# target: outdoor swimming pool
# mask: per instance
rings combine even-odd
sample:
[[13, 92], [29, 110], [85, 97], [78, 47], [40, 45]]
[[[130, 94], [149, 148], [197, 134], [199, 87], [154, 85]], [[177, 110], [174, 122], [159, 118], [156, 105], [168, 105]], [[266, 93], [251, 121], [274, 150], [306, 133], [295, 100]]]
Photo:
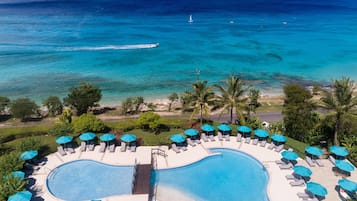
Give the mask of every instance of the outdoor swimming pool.
[[195, 200], [214, 201], [267, 201], [269, 200], [266, 192], [268, 180], [268, 174], [264, 166], [259, 162], [250, 156], [241, 152], [228, 149], [211, 149], [212, 152], [222, 154], [208, 157], [202, 160], [184, 167], [155, 171], [152, 178], [152, 184], [161, 185], [176, 189], [188, 195], [193, 196]]
[[131, 194], [131, 187], [134, 170], [134, 166], [117, 166], [109, 165], [90, 160], [78, 160], [61, 165], [52, 171], [47, 178], [47, 185], [50, 192], [55, 196], [64, 200], [71, 201], [89, 200], [106, 197], [114, 195]]

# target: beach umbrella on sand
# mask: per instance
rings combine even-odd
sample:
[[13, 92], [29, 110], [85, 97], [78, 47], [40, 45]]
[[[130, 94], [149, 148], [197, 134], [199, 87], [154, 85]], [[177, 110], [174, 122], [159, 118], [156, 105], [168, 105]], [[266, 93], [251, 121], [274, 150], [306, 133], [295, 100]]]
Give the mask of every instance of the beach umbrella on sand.
[[343, 189], [350, 192], [355, 193], [357, 190], [357, 183], [354, 182], [347, 179], [340, 179], [338, 182], [338, 183], [342, 189]]
[[272, 140], [277, 142], [282, 143], [286, 142], [286, 137], [280, 134], [273, 134], [271, 138]]
[[121, 141], [129, 143], [132, 142], [136, 141], [137, 137], [133, 134], [126, 134], [122, 135], [120, 139], [121, 139]]
[[93, 140], [96, 136], [95, 133], [90, 132], [86, 132], [84, 133], [83, 133], [79, 136], [80, 140], [85, 141]]
[[201, 129], [206, 132], [213, 132], [214, 131], [214, 127], [213, 126], [208, 124], [205, 124], [201, 126]]
[[72, 141], [73, 139], [73, 137], [71, 136], [66, 135], [68, 136], [62, 136], [56, 139], [56, 143], [59, 144], [66, 144]]
[[300, 166], [298, 165], [293, 167], [294, 173], [294, 174], [299, 175], [303, 177], [310, 177], [312, 173], [312, 171], [308, 168], [304, 166]]
[[335, 164], [337, 168], [346, 172], [350, 172], [354, 171], [354, 166], [351, 164], [343, 160], [336, 160]]
[[191, 136], [195, 136], [199, 134], [198, 130], [190, 128], [191, 129], [187, 129], [184, 131], [185, 135], [189, 136], [193, 137]]
[[116, 137], [114, 134], [106, 133], [107, 134], [102, 134], [104, 135], [100, 136], [100, 140], [103, 141], [107, 142], [110, 141], [114, 140]]
[[185, 141], [186, 139], [183, 135], [179, 134], [175, 134], [171, 136], [170, 139], [172, 141], [176, 143], [181, 143]]
[[318, 157], [319, 156], [323, 154], [323, 151], [319, 148], [312, 146], [307, 146], [305, 149], [305, 150], [307, 153]]
[[254, 131], [255, 136], [262, 138], [265, 138], [269, 136], [269, 132], [265, 130], [261, 129], [258, 129]]
[[331, 146], [329, 149], [331, 152], [338, 156], [345, 157], [349, 154], [348, 150], [343, 147], [339, 146]]
[[309, 182], [305, 185], [307, 186], [307, 190], [313, 194], [319, 196], [323, 197], [327, 195], [327, 193], [328, 193], [326, 188], [320, 184], [313, 182]]
[[21, 191], [23, 192], [18, 192], [15, 194], [9, 197], [7, 201], [30, 201], [32, 197], [32, 193], [28, 191]]
[[236, 129], [240, 132], [243, 133], [250, 133], [251, 132], [251, 128], [250, 128], [246, 126], [240, 126]]
[[299, 157], [297, 153], [293, 151], [283, 151], [281, 154], [284, 159], [291, 160], [295, 160]]
[[34, 158], [38, 155], [38, 151], [36, 150], [31, 150], [23, 152], [20, 156], [20, 158], [26, 161], [26, 160], [30, 160]]

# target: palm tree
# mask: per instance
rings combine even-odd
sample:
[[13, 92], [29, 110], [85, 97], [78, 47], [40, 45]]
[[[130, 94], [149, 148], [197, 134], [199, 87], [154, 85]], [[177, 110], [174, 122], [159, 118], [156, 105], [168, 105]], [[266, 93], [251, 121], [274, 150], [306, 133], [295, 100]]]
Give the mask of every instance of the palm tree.
[[333, 90], [331, 91], [324, 90], [323, 95], [321, 99], [322, 103], [322, 107], [329, 110], [334, 110], [336, 119], [334, 133], [334, 144], [339, 145], [338, 136], [341, 128], [343, 116], [348, 113], [350, 113], [353, 108], [357, 105], [357, 97], [353, 96], [353, 93], [356, 88], [355, 82], [348, 78], [344, 77], [339, 80], [335, 80], [333, 84]]
[[217, 101], [218, 107], [223, 109], [223, 111], [228, 111], [230, 114], [230, 120], [232, 123], [233, 117], [234, 108], [240, 121], [244, 123], [245, 121], [243, 117], [242, 108], [245, 108], [245, 104], [248, 98], [244, 97], [243, 98], [244, 93], [248, 90], [248, 87], [245, 87], [245, 82], [238, 77], [233, 75], [224, 81], [224, 85], [215, 85], [221, 93], [221, 95], [217, 96]]
[[210, 110], [210, 106], [213, 105], [214, 101], [214, 93], [211, 86], [207, 86], [207, 81], [200, 82], [202, 81], [197, 80], [194, 84], [192, 84], [193, 91], [191, 91], [185, 92], [182, 99], [184, 100], [184, 105], [183, 109], [188, 108], [194, 110], [192, 111], [191, 120], [195, 114], [200, 113], [200, 123], [202, 124], [203, 119], [203, 115], [208, 116], [208, 114]]

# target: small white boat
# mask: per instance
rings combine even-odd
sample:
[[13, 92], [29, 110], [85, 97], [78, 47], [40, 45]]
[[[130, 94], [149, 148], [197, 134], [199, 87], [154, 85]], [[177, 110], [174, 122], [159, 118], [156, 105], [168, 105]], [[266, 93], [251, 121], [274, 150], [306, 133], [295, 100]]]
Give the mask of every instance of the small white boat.
[[193, 23], [192, 15], [190, 15], [189, 18], [188, 22], [191, 23]]

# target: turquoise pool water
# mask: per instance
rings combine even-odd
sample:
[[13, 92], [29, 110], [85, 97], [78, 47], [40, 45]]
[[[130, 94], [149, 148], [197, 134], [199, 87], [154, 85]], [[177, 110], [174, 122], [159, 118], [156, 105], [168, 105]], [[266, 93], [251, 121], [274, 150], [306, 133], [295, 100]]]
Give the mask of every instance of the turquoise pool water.
[[114, 195], [131, 194], [131, 186], [134, 170], [134, 166], [113, 166], [89, 160], [78, 160], [61, 165], [52, 171], [47, 178], [47, 185], [50, 192], [57, 197], [67, 201], [75, 201], [95, 199]]
[[177, 168], [155, 171], [153, 174], [152, 184], [167, 186], [178, 190], [184, 193], [194, 197], [195, 200], [203, 201], [269, 201], [266, 190], [269, 176], [266, 170], [262, 164], [250, 156], [241, 152], [228, 149], [212, 149], [212, 152], [221, 153], [220, 155], [210, 156], [200, 161], [187, 166]]

